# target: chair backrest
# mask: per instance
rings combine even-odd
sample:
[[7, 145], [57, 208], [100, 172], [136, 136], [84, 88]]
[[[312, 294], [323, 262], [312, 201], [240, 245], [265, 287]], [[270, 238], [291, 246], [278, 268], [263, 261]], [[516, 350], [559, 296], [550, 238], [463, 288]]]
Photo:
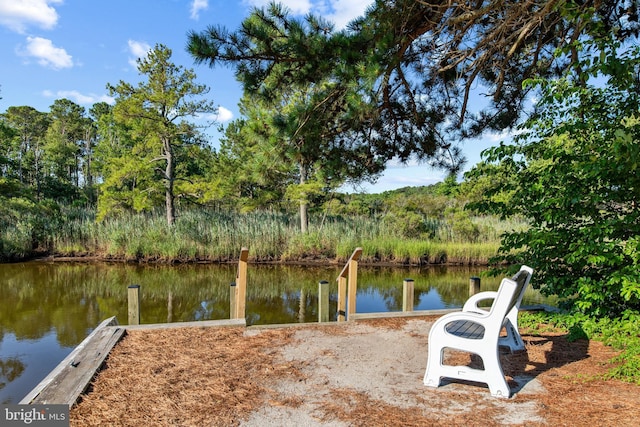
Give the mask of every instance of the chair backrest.
[[532, 268], [524, 266], [510, 279], [516, 282], [517, 286], [508, 308], [507, 313], [514, 307], [519, 307], [527, 287], [531, 278], [532, 272]]
[[510, 278], [503, 278], [498, 289], [488, 314], [488, 318], [492, 318], [490, 322], [485, 324], [486, 334], [490, 329], [497, 328], [496, 335], [502, 327], [504, 320], [514, 308], [518, 309], [526, 288], [530, 280], [533, 270], [527, 266], [522, 266], [519, 272]]
[[489, 311], [485, 325], [486, 333], [492, 333], [491, 330], [496, 329], [494, 332], [497, 336], [505, 318], [510, 311], [512, 306], [511, 305], [517, 297], [519, 289], [518, 283], [510, 278], [503, 278], [498, 289], [494, 300]]

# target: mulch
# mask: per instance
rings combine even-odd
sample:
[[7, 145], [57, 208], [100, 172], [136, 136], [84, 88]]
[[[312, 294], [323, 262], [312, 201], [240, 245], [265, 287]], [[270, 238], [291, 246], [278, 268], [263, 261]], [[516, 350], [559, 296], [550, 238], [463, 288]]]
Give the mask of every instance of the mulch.
[[[257, 334], [247, 334], [245, 328], [181, 328], [177, 329], [129, 331], [123, 340], [112, 350], [103, 369], [70, 413], [71, 426], [164, 426], [169, 425], [192, 426], [236, 426], [247, 420], [251, 414], [266, 405], [296, 408], [301, 406], [305, 396], [274, 393], [270, 386], [284, 378], [303, 381], [306, 375], [296, 361], [287, 361], [280, 356], [282, 348], [294, 341], [295, 328], [266, 329]], [[640, 417], [640, 387], [617, 380], [605, 380], [601, 377], [610, 367], [609, 360], [618, 353], [600, 342], [584, 340], [569, 343], [564, 332], [549, 330], [538, 334], [524, 330], [527, 351], [506, 355], [502, 358], [503, 368], [511, 386], [515, 376], [525, 374], [535, 377], [546, 391], [533, 397], [517, 395], [507, 401], [531, 400], [544, 415], [544, 421], [528, 425], [581, 426], [636, 426]], [[374, 398], [356, 390], [340, 390], [339, 400], [327, 401], [324, 409], [327, 423], [336, 422], [356, 426], [490, 425], [487, 421], [495, 418], [497, 406], [482, 406], [453, 419], [440, 417], [437, 411], [426, 413], [421, 410], [412, 411]], [[366, 321], [379, 328], [400, 328], [405, 319]], [[468, 358], [468, 364], [479, 363], [473, 357], [465, 354], [452, 354], [456, 358]], [[451, 399], [468, 399], [468, 395], [452, 392]]]

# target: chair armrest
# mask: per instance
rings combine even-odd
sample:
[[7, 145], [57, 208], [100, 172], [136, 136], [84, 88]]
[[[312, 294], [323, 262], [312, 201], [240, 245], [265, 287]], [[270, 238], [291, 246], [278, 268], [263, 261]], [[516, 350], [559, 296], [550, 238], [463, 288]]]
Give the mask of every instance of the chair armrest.
[[488, 309], [484, 309], [479, 307], [479, 303], [483, 301], [494, 300], [497, 295], [497, 291], [483, 291], [472, 296], [466, 301], [462, 309], [463, 312], [467, 312], [484, 313], [488, 312]]

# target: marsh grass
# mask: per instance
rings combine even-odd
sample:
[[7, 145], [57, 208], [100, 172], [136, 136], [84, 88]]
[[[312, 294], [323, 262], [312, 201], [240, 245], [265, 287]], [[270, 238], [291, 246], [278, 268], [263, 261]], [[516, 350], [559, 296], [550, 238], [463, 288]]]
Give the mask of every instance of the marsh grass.
[[31, 232], [23, 227], [13, 227], [5, 227], [0, 233], [0, 260], [6, 260], [19, 259], [25, 257], [31, 252]]
[[[231, 261], [236, 259], [241, 247], [249, 247], [252, 260], [257, 261], [346, 260], [357, 246], [363, 248], [362, 261], [401, 263], [405, 264], [448, 263], [470, 264], [485, 263], [498, 250], [500, 230], [513, 226], [492, 219], [474, 218], [484, 235], [475, 242], [466, 242], [460, 237], [448, 232], [435, 234], [451, 236], [448, 240], [423, 236], [408, 238], [390, 222], [377, 217], [354, 216], [350, 217], [313, 217], [307, 234], [300, 234], [298, 217], [271, 211], [236, 214], [214, 210], [198, 209], [183, 212], [172, 228], [168, 226], [162, 211], [151, 213], [125, 216], [96, 222], [94, 211], [69, 207], [62, 215], [65, 219], [59, 227], [54, 227], [50, 239], [54, 253], [63, 256], [92, 255], [113, 258], [167, 261]], [[441, 227], [449, 227], [443, 221]]]

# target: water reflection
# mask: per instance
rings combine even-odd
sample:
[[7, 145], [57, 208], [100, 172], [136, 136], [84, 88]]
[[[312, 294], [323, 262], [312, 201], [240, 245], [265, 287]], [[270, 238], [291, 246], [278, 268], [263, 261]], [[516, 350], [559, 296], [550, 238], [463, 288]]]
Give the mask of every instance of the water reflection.
[[21, 375], [25, 368], [23, 363], [19, 359], [14, 357], [4, 359], [0, 359], [0, 389], [4, 388], [8, 382], [11, 382], [18, 378]]
[[[127, 322], [127, 287], [132, 284], [140, 284], [141, 323], [179, 322], [229, 318], [229, 285], [235, 279], [236, 265], [147, 266], [114, 264], [87, 264], [30, 262], [14, 264], [0, 264], [0, 403], [16, 403], [52, 369], [105, 318], [116, 316], [121, 324]], [[246, 313], [248, 324], [274, 324], [318, 321], [318, 283], [323, 279], [330, 283], [330, 320], [336, 320], [337, 300], [337, 284], [335, 280], [342, 267], [257, 266], [249, 265]], [[367, 268], [360, 266], [357, 312], [401, 311], [402, 307], [402, 283], [405, 278], [414, 278], [415, 288], [414, 309], [421, 310], [461, 306], [467, 298], [469, 277], [480, 274], [479, 268]], [[483, 289], [497, 289], [500, 279], [483, 278]], [[545, 301], [536, 292], [525, 295], [525, 304]]]

